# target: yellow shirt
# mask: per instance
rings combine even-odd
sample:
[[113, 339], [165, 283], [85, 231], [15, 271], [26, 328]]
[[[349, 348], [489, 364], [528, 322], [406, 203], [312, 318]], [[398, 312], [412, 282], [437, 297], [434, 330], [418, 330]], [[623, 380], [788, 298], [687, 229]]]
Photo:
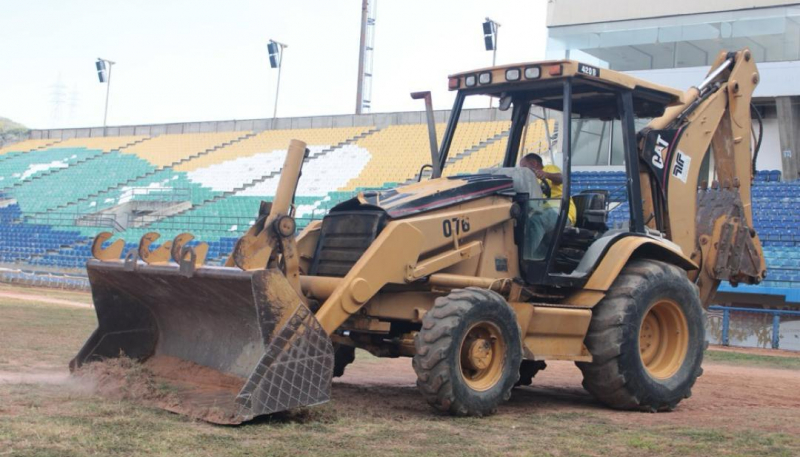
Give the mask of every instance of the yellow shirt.
[[[547, 179], [548, 183], [551, 189], [551, 198], [555, 199], [561, 197], [563, 193], [562, 184], [554, 184], [551, 180]], [[574, 202], [570, 198], [570, 205], [568, 213], [568, 217], [573, 226], [576, 224], [577, 211]], [[547, 165], [543, 167], [543, 171], [549, 173], [562, 173], [561, 169], [555, 165]]]

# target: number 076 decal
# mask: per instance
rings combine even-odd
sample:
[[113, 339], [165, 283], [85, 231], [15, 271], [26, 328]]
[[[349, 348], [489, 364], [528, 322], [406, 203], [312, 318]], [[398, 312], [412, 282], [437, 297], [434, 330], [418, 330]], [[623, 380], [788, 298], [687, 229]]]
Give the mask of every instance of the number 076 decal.
[[455, 232], [455, 235], [459, 235], [470, 231], [470, 226], [468, 218], [463, 218], [455, 217], [450, 219], [444, 219], [442, 223], [443, 236], [447, 238], [451, 237]]

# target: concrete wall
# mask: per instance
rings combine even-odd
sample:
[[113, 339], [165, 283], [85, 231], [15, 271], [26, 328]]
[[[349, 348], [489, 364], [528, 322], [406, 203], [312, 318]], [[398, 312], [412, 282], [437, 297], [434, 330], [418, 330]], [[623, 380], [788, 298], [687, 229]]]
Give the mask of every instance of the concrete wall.
[[552, 27], [650, 18], [749, 9], [798, 4], [798, 1], [776, 0], [682, 0], [660, 1], [626, 0], [550, 0], [548, 4], [547, 19], [547, 26]]
[[[249, 120], [232, 120], [125, 126], [95, 127], [63, 129], [43, 129], [30, 131], [30, 138], [37, 139], [45, 138], [60, 139], [111, 136], [140, 135], [156, 136], [166, 134], [241, 131], [261, 131], [273, 129], [273, 119], [251, 119]], [[326, 128], [361, 126], [374, 126], [381, 127], [400, 124], [426, 124], [426, 115], [424, 111], [412, 112], [376, 113], [357, 115], [347, 115], [283, 118], [275, 118], [274, 129], [293, 129]], [[495, 109], [464, 109], [461, 115], [461, 121], [474, 122], [510, 119], [510, 111], [502, 112]], [[433, 111], [437, 123], [448, 122], [450, 110]]]
[[782, 170], [781, 150], [777, 118], [768, 118], [764, 120], [764, 134], [761, 147], [757, 161], [756, 166], [758, 170]]
[[[759, 83], [753, 95], [759, 98], [800, 95], [800, 84], [796, 83], [797, 77], [800, 72], [800, 61], [789, 61], [785, 62], [769, 62], [757, 63], [760, 79]], [[681, 90], [685, 90], [700, 83], [708, 73], [710, 67], [688, 67], [686, 68], [678, 68], [632, 71], [625, 72], [626, 74], [655, 83]]]

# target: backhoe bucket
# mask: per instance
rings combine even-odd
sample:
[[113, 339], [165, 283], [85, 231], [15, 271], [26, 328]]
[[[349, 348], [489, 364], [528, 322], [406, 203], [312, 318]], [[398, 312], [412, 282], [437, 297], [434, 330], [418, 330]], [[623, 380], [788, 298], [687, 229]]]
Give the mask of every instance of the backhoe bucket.
[[160, 406], [171, 411], [219, 424], [237, 424], [258, 416], [328, 401], [334, 360], [331, 342], [312, 312], [306, 307], [279, 269], [244, 271], [236, 268], [202, 267], [190, 272], [173, 264], [145, 265], [135, 261], [109, 262], [90, 260], [87, 266], [99, 326], [70, 364], [71, 371], [88, 363], [124, 355], [140, 361], [156, 377], [157, 385], [167, 384], [178, 399]]

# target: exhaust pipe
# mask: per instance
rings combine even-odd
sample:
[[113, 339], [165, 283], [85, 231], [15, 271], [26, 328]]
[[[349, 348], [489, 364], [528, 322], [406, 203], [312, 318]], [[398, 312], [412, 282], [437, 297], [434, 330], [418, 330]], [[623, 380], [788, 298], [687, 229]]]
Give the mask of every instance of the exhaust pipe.
[[[432, 178], [437, 178], [441, 177], [441, 167], [439, 161], [439, 155], [438, 150], [436, 130], [433, 112], [431, 92], [429, 91], [424, 91], [422, 92], [415, 92], [411, 93], [412, 99], [424, 99], [426, 108], [426, 115], [429, 135], [429, 139], [431, 156]], [[422, 168], [420, 171], [420, 179], [421, 181]]]

